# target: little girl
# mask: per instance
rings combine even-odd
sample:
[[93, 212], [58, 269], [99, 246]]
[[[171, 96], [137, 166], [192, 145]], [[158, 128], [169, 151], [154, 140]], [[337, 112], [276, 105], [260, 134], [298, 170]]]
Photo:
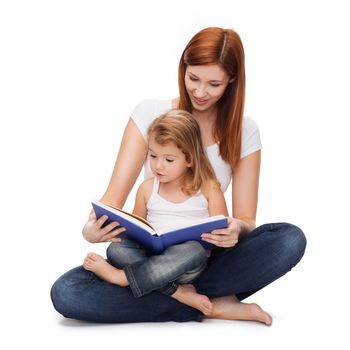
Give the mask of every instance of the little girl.
[[[171, 110], [165, 114], [154, 120], [148, 130], [149, 159], [154, 178], [147, 179], [140, 186], [137, 192], [133, 213], [148, 220], [156, 231], [177, 222], [182, 223], [190, 222], [197, 218], [202, 218], [221, 214], [228, 216], [225, 199], [203, 146], [199, 126], [190, 113], [180, 110]], [[207, 316], [211, 313], [212, 305], [208, 297], [197, 293], [195, 287], [189, 283], [199, 276], [206, 266], [210, 252], [205, 250], [198, 241], [190, 241], [169, 247], [161, 254], [152, 256], [139, 244], [123, 237], [120, 242], [112, 243], [107, 250], [108, 263], [102, 256], [90, 252], [84, 260], [84, 268], [93, 272], [105, 281], [122, 286], [129, 286], [134, 296], [139, 297], [156, 290], [199, 310]]]

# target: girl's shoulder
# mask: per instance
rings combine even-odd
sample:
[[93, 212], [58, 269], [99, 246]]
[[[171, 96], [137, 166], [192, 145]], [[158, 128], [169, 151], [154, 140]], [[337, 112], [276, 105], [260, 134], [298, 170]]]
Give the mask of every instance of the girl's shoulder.
[[145, 200], [147, 203], [153, 191], [154, 181], [154, 176], [143, 181], [139, 187], [139, 191], [145, 199]]

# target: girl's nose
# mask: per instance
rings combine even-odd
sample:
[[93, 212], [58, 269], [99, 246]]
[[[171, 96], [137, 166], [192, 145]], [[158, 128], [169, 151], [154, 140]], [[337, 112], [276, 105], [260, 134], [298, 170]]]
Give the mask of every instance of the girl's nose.
[[156, 166], [157, 169], [161, 169], [163, 165], [163, 163], [162, 159], [158, 158], [160, 159], [157, 159]]

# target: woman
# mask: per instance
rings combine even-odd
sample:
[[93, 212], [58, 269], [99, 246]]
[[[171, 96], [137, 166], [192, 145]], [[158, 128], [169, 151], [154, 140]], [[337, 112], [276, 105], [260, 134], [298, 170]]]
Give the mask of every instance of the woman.
[[[181, 57], [179, 67], [179, 98], [169, 101], [143, 101], [136, 107], [125, 129], [119, 152], [109, 185], [101, 201], [112, 206], [123, 207], [146, 159], [147, 152], [146, 131], [151, 121], [171, 108], [180, 108], [192, 113], [200, 126], [202, 140], [221, 187], [224, 192], [232, 179], [232, 217], [228, 228], [205, 234], [203, 239], [219, 247], [209, 260], [208, 267], [193, 284], [199, 293], [209, 296], [213, 307], [209, 318], [230, 319], [247, 319], [247, 313], [241, 311], [249, 306], [253, 317], [258, 307], [254, 304], [243, 304], [242, 300], [288, 272], [303, 256], [306, 244], [305, 236], [298, 227], [286, 223], [268, 224], [255, 228], [257, 204], [261, 146], [258, 128], [253, 120], [243, 117], [245, 86], [244, 52], [240, 38], [234, 31], [220, 28], [207, 28], [196, 34], [187, 45]], [[69, 271], [57, 280], [51, 289], [51, 297], [56, 310], [66, 317], [96, 322], [112, 322], [201, 321], [204, 317], [202, 313], [159, 293], [152, 293], [136, 300], [129, 289], [106, 283], [81, 266]], [[92, 210], [83, 231], [84, 238], [90, 242], [115, 242], [119, 240], [116, 236], [122, 229], [113, 230], [118, 224], [112, 223], [102, 229], [104, 218], [97, 220]], [[145, 178], [152, 176], [147, 160], [145, 166]]]

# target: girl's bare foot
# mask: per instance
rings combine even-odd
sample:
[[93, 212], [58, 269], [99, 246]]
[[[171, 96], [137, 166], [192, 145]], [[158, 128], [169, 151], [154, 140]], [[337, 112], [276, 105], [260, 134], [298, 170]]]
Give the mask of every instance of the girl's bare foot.
[[258, 321], [263, 323], [269, 326], [272, 324], [272, 317], [266, 312], [258, 305], [253, 303], [249, 304], [241, 302], [233, 295], [228, 296], [220, 297], [210, 300], [212, 301], [213, 309], [211, 314], [206, 317], [209, 318], [221, 319], [230, 320], [247, 320]]
[[92, 272], [105, 281], [114, 284], [121, 286], [128, 286], [129, 284], [127, 279], [123, 270], [118, 269], [111, 265], [101, 256], [95, 253], [88, 253], [84, 260], [83, 267], [87, 270]]
[[182, 303], [197, 309], [205, 315], [209, 315], [212, 310], [212, 304], [208, 297], [204, 295], [198, 294], [194, 286], [190, 284], [182, 284], [184, 285], [179, 285], [175, 293], [170, 296]]

